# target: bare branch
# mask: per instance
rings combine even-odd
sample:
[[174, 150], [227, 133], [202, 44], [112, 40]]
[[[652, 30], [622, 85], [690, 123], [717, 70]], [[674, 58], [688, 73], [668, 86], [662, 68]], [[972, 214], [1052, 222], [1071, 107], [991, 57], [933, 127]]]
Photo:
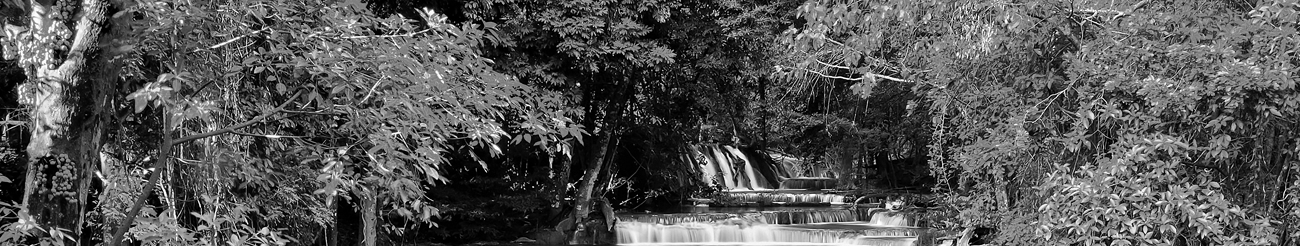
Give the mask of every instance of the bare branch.
[[190, 52], [196, 52], [200, 51], [216, 49], [222, 47], [239, 40], [262, 32], [270, 29], [267, 27], [261, 28], [262, 29], [230, 39], [207, 48], [197, 48]]
[[301, 95], [303, 91], [299, 90], [287, 100], [276, 108], [269, 110], [258, 116], [250, 120], [221, 129], [211, 131], [188, 136], [179, 138], [170, 142], [171, 145], [179, 144], [220, 134], [232, 132], [232, 131], [258, 123], [269, 117], [282, 112], [290, 104], [295, 100], [291, 100]]
[[1081, 9], [1074, 12], [1091, 14], [1094, 16], [1101, 14], [1115, 14], [1108, 21], [1113, 21], [1122, 17], [1129, 16], [1138, 9], [1144, 6], [1150, 2], [1150, 0], [1143, 0], [1131, 6], [1128, 10], [1124, 11], [1109, 9]]
[[818, 59], [812, 59], [815, 61], [820, 64], [824, 66], [835, 68], [843, 69], [848, 70], [853, 70], [852, 68], [845, 66], [836, 65], [824, 62]]
[[4, 121], [0, 121], [0, 125], [7, 125], [24, 126], [28, 123], [24, 121], [2, 120]]
[[409, 33], [404, 34], [384, 35], [380, 35], [358, 36], [345, 36], [340, 38], [351, 39], [375, 38], [385, 38], [406, 37], [410, 37], [414, 36], [418, 34], [425, 33], [432, 29], [425, 29], [420, 31]]
[[322, 111], [307, 111], [293, 110], [289, 110], [285, 109], [287, 110], [281, 110], [281, 112], [292, 114], [300, 114], [321, 115], [325, 115], [342, 116], [346, 115], [346, 113], [340, 112], [335, 112], [320, 110]]
[[867, 73], [858, 71], [854, 71], [865, 75], [862, 77], [853, 78], [840, 76], [829, 75], [819, 72], [804, 68], [792, 67], [778, 66], [778, 68], [787, 68], [805, 71], [822, 77], [836, 79], [840, 79], [854, 81], [858, 81], [868, 79], [866, 78], [883, 79], [890, 80], [899, 82], [912, 83], [925, 83], [921, 82], [907, 80], [890, 76], [872, 73]]
[[272, 139], [285, 138], [306, 138], [306, 136], [288, 136], [284, 135], [264, 134], [253, 134], [237, 131], [231, 131], [231, 133], [242, 136], [255, 137], [260, 137]]

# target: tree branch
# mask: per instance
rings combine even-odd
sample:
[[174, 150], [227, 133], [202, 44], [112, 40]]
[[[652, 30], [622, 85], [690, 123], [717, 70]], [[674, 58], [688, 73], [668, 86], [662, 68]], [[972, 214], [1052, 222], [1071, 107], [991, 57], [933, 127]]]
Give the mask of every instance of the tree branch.
[[281, 110], [281, 112], [292, 114], [301, 114], [322, 115], [326, 115], [343, 116], [347, 114], [340, 112], [315, 111], [310, 111], [290, 110]]
[[24, 126], [28, 123], [24, 121], [2, 120], [4, 121], [0, 121], [0, 125], [9, 125]]
[[[164, 138], [158, 151], [158, 157], [152, 166], [153, 172], [151, 172], [147, 183], [145, 183], [141, 194], [137, 196], [131, 208], [124, 219], [117, 227], [114, 231], [110, 240], [107, 245], [114, 246], [118, 245], [122, 240], [125, 233], [132, 227], [134, 220], [139, 214], [139, 212], [148, 197], [152, 195], [154, 188], [160, 179], [161, 173], [165, 171], [166, 163], [170, 159], [171, 149], [174, 145], [221, 134], [232, 132], [238, 129], [260, 122], [269, 117], [282, 111], [298, 97], [302, 92], [302, 90], [298, 90], [287, 100], [276, 108], [266, 111], [262, 114], [250, 120], [221, 129], [188, 136], [173, 140], [169, 139], [171, 134], [164, 134]], [[164, 121], [169, 121], [171, 117], [164, 117]], [[169, 122], [164, 122], [167, 126]]]
[[179, 138], [171, 142], [171, 145], [183, 143], [221, 134], [232, 132], [232, 131], [258, 123], [271, 116], [284, 111], [286, 107], [294, 101], [291, 99], [298, 97], [303, 92], [299, 90], [287, 100], [276, 108], [269, 110], [258, 116], [250, 120], [234, 125], [225, 128]]
[[242, 136], [255, 137], [260, 137], [272, 139], [285, 138], [304, 138], [307, 136], [288, 136], [284, 135], [264, 134], [254, 134], [237, 131], [233, 131], [230, 133]]
[[217, 44], [206, 48], [197, 48], [194, 50], [190, 51], [191, 53], [200, 51], [216, 49], [222, 47], [239, 40], [262, 32], [270, 29], [269, 27], [265, 27], [261, 29], [247, 34], [239, 36]]
[[105, 14], [107, 7], [107, 1], [84, 1], [81, 7], [82, 12], [76, 22], [76, 27], [72, 42], [68, 50], [67, 57], [61, 65], [60, 69], [79, 69], [87, 59], [85, 54], [98, 45], [102, 29], [105, 19]]
[[1110, 18], [1109, 21], [1113, 21], [1118, 19], [1122, 17], [1129, 16], [1138, 9], [1144, 6], [1150, 2], [1150, 0], [1143, 0], [1129, 7], [1129, 9], [1125, 11], [1109, 9], [1083, 9], [1074, 11], [1080, 13], [1087, 13], [1091, 14], [1095, 16], [1099, 14], [1116, 14]]
[[420, 31], [409, 33], [404, 34], [384, 35], [380, 35], [358, 36], [344, 36], [339, 38], [349, 39], [353, 39], [374, 38], [383, 38], [406, 37], [411, 37], [415, 35], [427, 32], [432, 29], [425, 29]]
[[862, 77], [853, 78], [840, 76], [830, 75], [808, 69], [804, 68], [779, 66], [778, 64], [777, 68], [787, 68], [805, 71], [806, 72], [812, 73], [821, 77], [836, 79], [840, 79], [854, 81], [858, 81], [866, 79], [870, 77], [877, 79], [883, 79], [900, 82], [911, 83], [919, 83], [921, 82], [907, 80], [890, 76], [872, 73], [868, 73], [856, 71], [853, 72], [864, 73], [864, 76]]

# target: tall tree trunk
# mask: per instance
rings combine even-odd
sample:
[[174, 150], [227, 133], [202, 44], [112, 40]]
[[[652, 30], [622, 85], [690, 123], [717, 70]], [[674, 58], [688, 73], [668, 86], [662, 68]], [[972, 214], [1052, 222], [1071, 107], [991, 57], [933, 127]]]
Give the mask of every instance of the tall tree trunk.
[[377, 230], [378, 226], [377, 213], [377, 201], [376, 192], [366, 188], [360, 196], [361, 213], [362, 221], [362, 246], [373, 246], [377, 245]]
[[26, 2], [26, 23], [5, 23], [4, 59], [16, 59], [29, 79], [18, 88], [21, 103], [31, 107], [29, 127], [32, 136], [26, 150], [29, 156], [23, 203], [29, 212], [44, 229], [67, 229], [75, 239], [83, 232], [84, 215], [93, 199], [91, 185], [99, 160], [108, 117], [112, 110], [110, 99], [117, 87], [112, 77], [98, 80], [87, 79], [97, 65], [87, 63], [107, 61], [97, 58], [108, 4], [105, 0], [85, 0], [33, 1]]
[[[594, 189], [601, 171], [605, 164], [604, 159], [606, 150], [614, 134], [608, 130], [604, 130], [600, 135], [597, 142], [594, 142], [593, 149], [584, 162], [588, 164], [581, 181], [578, 191], [578, 197], [574, 203], [575, 211], [573, 222], [577, 225], [573, 230], [580, 230], [586, 221], [588, 213], [591, 211], [591, 200]], [[576, 233], [571, 233], [570, 244], [576, 244], [578, 238]]]
[[[606, 108], [607, 112], [603, 129], [600, 129], [595, 141], [588, 141], [588, 149], [585, 153], [586, 157], [584, 161], [586, 168], [578, 189], [577, 198], [574, 202], [574, 210], [573, 223], [580, 226], [584, 224], [591, 209], [593, 192], [605, 163], [606, 157], [616, 130], [620, 125], [624, 117], [626, 106], [630, 100], [633, 93], [631, 89], [635, 86], [635, 82], [628, 80], [622, 86], [616, 94], [611, 98], [609, 106]], [[576, 239], [574, 232], [578, 229], [576, 225], [573, 229], [569, 227], [570, 243], [574, 243]]]
[[553, 171], [556, 172], [553, 178], [554, 193], [553, 196], [555, 203], [553, 206], [557, 212], [562, 210], [564, 202], [564, 199], [567, 195], [570, 172], [572, 164], [571, 158], [567, 155], [558, 155], [550, 159], [559, 163], [553, 163]]

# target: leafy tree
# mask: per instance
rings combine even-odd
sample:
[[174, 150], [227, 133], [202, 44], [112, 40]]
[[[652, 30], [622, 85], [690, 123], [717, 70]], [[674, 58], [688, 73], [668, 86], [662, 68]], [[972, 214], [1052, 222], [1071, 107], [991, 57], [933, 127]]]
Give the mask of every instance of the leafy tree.
[[840, 52], [830, 59], [808, 54], [809, 62], [795, 63], [794, 68], [822, 77], [856, 81], [857, 88], [877, 88], [883, 80], [909, 83], [926, 97], [914, 103], [925, 107], [934, 127], [929, 142], [931, 172], [941, 181], [936, 190], [943, 192], [950, 217], [947, 226], [980, 226], [1001, 228], [999, 240], [1007, 244], [1169, 244], [1178, 243], [1239, 244], [1286, 244], [1295, 231], [1294, 201], [1287, 198], [1298, 175], [1294, 170], [1288, 124], [1281, 123], [1293, 113], [1295, 59], [1291, 57], [1296, 6], [1290, 1], [1247, 3], [1224, 1], [1073, 1], [984, 2], [970, 1], [877, 1], [853, 3], [813, 1], [799, 9], [809, 23], [791, 36], [807, 52]]
[[[584, 133], [566, 117], [555, 96], [523, 85], [512, 77], [494, 71], [479, 51], [493, 38], [482, 25], [450, 25], [437, 12], [421, 11], [422, 27], [394, 18], [375, 18], [356, 6], [328, 1], [272, 2], [156, 2], [115, 4], [123, 34], [109, 46], [116, 56], [94, 56], [99, 64], [81, 60], [63, 64], [120, 65], [123, 72], [92, 70], [108, 81], [94, 85], [116, 90], [114, 79], [145, 83], [122, 83], [136, 92], [126, 96], [79, 87], [79, 67], [56, 74], [78, 74], [50, 90], [37, 90], [36, 99], [68, 93], [88, 93], [83, 103], [103, 106], [105, 112], [131, 112], [117, 117], [67, 117], [70, 113], [34, 115], [32, 123], [105, 127], [95, 135], [113, 133], [120, 140], [143, 140], [146, 144], [123, 144], [105, 148], [102, 142], [81, 141], [94, 162], [106, 157], [102, 171], [96, 164], [80, 168], [64, 167], [63, 179], [100, 170], [106, 184], [98, 211], [114, 231], [100, 239], [116, 245], [126, 233], [148, 244], [210, 244], [218, 242], [282, 243], [287, 239], [273, 227], [254, 228], [261, 221], [290, 228], [305, 223], [329, 226], [332, 202], [355, 203], [362, 215], [364, 244], [375, 245], [379, 220], [389, 215], [428, 223], [439, 212], [423, 191], [446, 180], [442, 173], [453, 164], [447, 156], [464, 152], [484, 164], [476, 149], [494, 156], [516, 136], [515, 143], [558, 150]], [[77, 46], [95, 39], [91, 28], [74, 36], [43, 18], [66, 18], [58, 14], [48, 17], [40, 5], [32, 8], [36, 28], [30, 37], [10, 35], [5, 44], [24, 52], [23, 62], [37, 72], [49, 70], [50, 53], [63, 55], [61, 47], [32, 42], [31, 38], [75, 38]], [[21, 232], [33, 227], [73, 228], [86, 213], [61, 213], [69, 218], [51, 218], [38, 211], [35, 222], [25, 220], [10, 227]], [[66, 127], [33, 135], [33, 150], [49, 146], [50, 140], [34, 136], [74, 141]], [[42, 100], [33, 110], [71, 110], [54, 100]], [[73, 202], [73, 207], [41, 206], [40, 210], [67, 209], [86, 211]], [[105, 2], [99, 4], [72, 10], [103, 10]], [[98, 119], [105, 123], [65, 122], [69, 120]], [[95, 239], [96, 234], [73, 231], [84, 239]], [[68, 58], [83, 59], [79, 47]], [[122, 151], [101, 157], [101, 149]], [[93, 27], [105, 21], [82, 21]], [[194, 177], [204, 177], [201, 182], [182, 181]], [[35, 184], [55, 183], [28, 178]], [[64, 189], [89, 193], [84, 184], [81, 189]], [[79, 14], [78, 18], [105, 18]]]

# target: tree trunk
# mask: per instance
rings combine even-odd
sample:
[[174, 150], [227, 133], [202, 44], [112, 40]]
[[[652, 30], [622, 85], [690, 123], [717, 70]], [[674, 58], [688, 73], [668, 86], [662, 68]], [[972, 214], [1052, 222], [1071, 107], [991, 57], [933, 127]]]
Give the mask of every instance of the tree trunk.
[[91, 186], [99, 161], [107, 120], [113, 105], [110, 100], [117, 87], [113, 77], [91, 81], [95, 67], [87, 64], [107, 61], [98, 57], [101, 32], [105, 24], [105, 12], [109, 4], [104, 0], [64, 1], [30, 1], [26, 3], [26, 23], [5, 23], [4, 59], [16, 59], [29, 80], [18, 87], [20, 102], [31, 107], [29, 127], [32, 136], [26, 150], [29, 156], [23, 202], [29, 213], [45, 230], [58, 229], [67, 230], [72, 238], [80, 238], [85, 221], [83, 216], [94, 198]]
[[366, 189], [360, 196], [361, 213], [362, 221], [362, 246], [375, 246], [377, 243], [377, 229], [378, 225], [377, 216], [377, 198], [375, 192], [372, 190]]
[[619, 145], [619, 140], [616, 138], [611, 138], [609, 145], [605, 152], [603, 164], [604, 166], [601, 171], [595, 187], [598, 190], [593, 190], [593, 194], [600, 194], [595, 196], [603, 197], [605, 193], [609, 188], [609, 186], [616, 171], [614, 164], [613, 164], [616, 160], [618, 151], [615, 147]]
[[[617, 93], [609, 100], [611, 105], [606, 108], [605, 127], [598, 132], [597, 141], [588, 141], [588, 149], [585, 153], [586, 157], [584, 161], [586, 168], [578, 189], [577, 198], [574, 202], [575, 213], [573, 217], [573, 223], [577, 225], [584, 225], [591, 208], [592, 196], [606, 159], [607, 153], [617, 128], [621, 125], [625, 109], [633, 93], [632, 89], [636, 83], [630, 80], [625, 82]], [[576, 239], [574, 232], [579, 228], [569, 228], [570, 242], [574, 243]]]
[[[605, 153], [613, 135], [609, 130], [602, 131], [598, 141], [593, 143], [594, 150], [591, 151], [585, 163], [588, 163], [587, 167], [582, 178], [578, 191], [578, 197], [574, 203], [575, 210], [574, 223], [579, 226], [572, 230], [581, 231], [581, 225], [585, 224], [587, 216], [591, 209], [591, 199], [598, 178], [605, 163], [604, 162]], [[571, 233], [570, 244], [576, 244], [576, 233]]]
[[563, 209], [564, 200], [567, 196], [567, 191], [572, 162], [570, 157], [565, 155], [561, 155], [556, 157], [552, 157], [552, 160], [558, 161], [558, 167], [552, 168], [556, 172], [553, 178], [554, 193], [554, 197], [555, 204], [552, 206], [559, 211]]

